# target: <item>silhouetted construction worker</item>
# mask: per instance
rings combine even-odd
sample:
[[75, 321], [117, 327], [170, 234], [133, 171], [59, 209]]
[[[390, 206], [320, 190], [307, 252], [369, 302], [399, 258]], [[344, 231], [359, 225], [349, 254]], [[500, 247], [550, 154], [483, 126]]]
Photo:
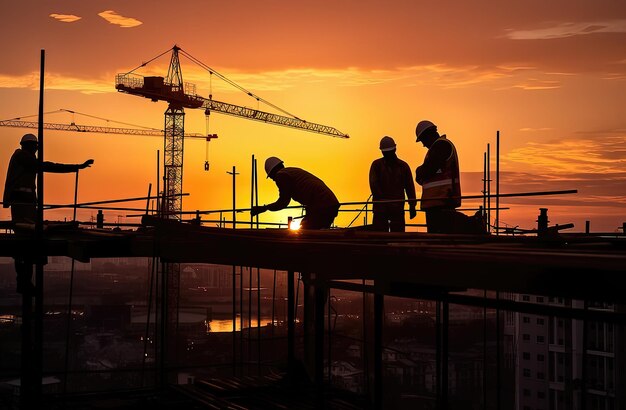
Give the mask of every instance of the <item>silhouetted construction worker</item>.
[[445, 135], [439, 136], [436, 125], [429, 121], [425, 120], [418, 123], [416, 129], [416, 142], [421, 142], [428, 150], [422, 165], [417, 168], [415, 174], [417, 183], [422, 186], [421, 209], [425, 211], [428, 233], [448, 233], [459, 232], [460, 228], [455, 225], [455, 209], [461, 205], [461, 195], [460, 176], [457, 152], [452, 142], [447, 139]]
[[[381, 139], [379, 147], [382, 153], [383, 157], [373, 161], [370, 168], [369, 180], [373, 201], [396, 200], [404, 201], [405, 197], [409, 200], [409, 215], [412, 220], [416, 215], [416, 195], [411, 170], [408, 164], [397, 157], [395, 141], [390, 136], [386, 136]], [[386, 203], [375, 203], [373, 207], [373, 228], [378, 231], [405, 232], [404, 202]]]
[[322, 180], [310, 173], [302, 169], [294, 167], [284, 167], [283, 161], [276, 157], [269, 157], [264, 164], [267, 177], [274, 180], [279, 190], [279, 199], [273, 203], [252, 208], [251, 212], [252, 216], [268, 211], [276, 211], [286, 208], [292, 199], [304, 205], [306, 214], [300, 225], [300, 229], [329, 229], [338, 213], [339, 202], [334, 194]]
[[[17, 234], [27, 233], [33, 230], [36, 219], [36, 210], [37, 200], [35, 186], [35, 180], [39, 168], [39, 164], [35, 154], [38, 148], [37, 136], [30, 134], [25, 134], [20, 141], [21, 147], [16, 150], [10, 160], [6, 177], [3, 199], [3, 208], [11, 207], [11, 215], [14, 226], [13, 230]], [[31, 258], [16, 258], [15, 263], [17, 275], [17, 288], [19, 292], [31, 289], [32, 262]], [[42, 171], [57, 173], [71, 173], [90, 166], [95, 161], [91, 159], [81, 164], [72, 165], [49, 162], [43, 162]]]

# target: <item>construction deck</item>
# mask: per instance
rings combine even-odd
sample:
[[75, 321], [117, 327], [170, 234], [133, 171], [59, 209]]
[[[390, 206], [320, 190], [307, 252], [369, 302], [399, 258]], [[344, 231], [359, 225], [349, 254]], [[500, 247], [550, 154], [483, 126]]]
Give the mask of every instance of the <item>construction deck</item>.
[[[313, 274], [316, 279], [326, 281], [356, 279], [375, 280], [379, 288], [392, 290], [396, 284], [416, 286], [500, 291], [618, 302], [626, 301], [624, 278], [626, 271], [626, 237], [616, 234], [612, 236], [598, 236], [578, 234], [563, 234], [552, 237], [442, 235], [419, 233], [385, 233], [346, 229], [319, 231], [292, 231], [285, 229], [234, 229], [202, 227], [168, 221], [162, 223], [152, 219], [147, 227], [132, 231], [85, 229], [74, 228], [52, 229], [45, 235], [45, 256], [65, 256], [84, 261], [94, 258], [127, 257], [160, 257], [164, 262], [205, 263], [255, 267]], [[31, 239], [16, 235], [0, 234], [0, 256], [10, 257], [27, 253], [31, 246]]]

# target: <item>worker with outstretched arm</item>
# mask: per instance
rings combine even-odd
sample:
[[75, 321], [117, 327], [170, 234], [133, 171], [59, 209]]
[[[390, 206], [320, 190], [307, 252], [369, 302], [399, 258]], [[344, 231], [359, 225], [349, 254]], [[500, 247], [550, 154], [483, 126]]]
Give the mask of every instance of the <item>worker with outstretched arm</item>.
[[283, 161], [276, 157], [269, 157], [265, 163], [265, 169], [268, 178], [273, 179], [279, 190], [279, 198], [273, 203], [265, 205], [252, 207], [251, 212], [252, 216], [268, 211], [276, 211], [286, 208], [292, 199], [304, 205], [306, 214], [300, 225], [300, 229], [329, 229], [338, 213], [339, 202], [334, 194], [322, 180], [305, 170], [295, 167], [284, 167]]
[[[36, 136], [29, 133], [22, 137], [20, 143], [21, 147], [14, 152], [10, 160], [6, 177], [3, 199], [3, 208], [11, 207], [11, 216], [14, 227], [13, 229], [16, 234], [28, 233], [33, 231], [37, 213], [37, 202], [35, 180], [40, 166], [36, 154], [38, 147], [38, 141]], [[32, 258], [15, 258], [15, 264], [17, 276], [17, 291], [20, 293], [31, 290], [33, 286], [31, 282], [32, 270]], [[42, 163], [42, 172], [67, 173], [76, 172], [92, 165], [94, 161], [90, 159], [81, 164], [61, 164], [47, 161]]]
[[[374, 230], [388, 232], [405, 232], [404, 202], [405, 196], [409, 201], [409, 216], [412, 220], [416, 215], [416, 193], [411, 170], [408, 164], [397, 157], [395, 141], [390, 136], [385, 136], [381, 139], [379, 147], [383, 156], [373, 161], [370, 168], [369, 181], [373, 202], [373, 221], [372, 225]], [[386, 200], [395, 200], [399, 202], [380, 203], [376, 201], [384, 201]]]

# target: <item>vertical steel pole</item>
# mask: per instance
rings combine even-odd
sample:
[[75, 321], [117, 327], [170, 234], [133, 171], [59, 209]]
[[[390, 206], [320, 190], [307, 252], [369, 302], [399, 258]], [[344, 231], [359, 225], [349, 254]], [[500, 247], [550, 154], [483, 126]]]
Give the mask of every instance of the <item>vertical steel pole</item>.
[[237, 228], [236, 227], [236, 168], [234, 165], [232, 170], [233, 180], [233, 220], [232, 225], [233, 223], [233, 229]]
[[43, 129], [44, 117], [44, 83], [45, 61], [45, 50], [41, 49], [40, 81], [38, 128], [39, 142], [37, 184], [37, 196], [38, 200], [37, 209], [36, 229], [35, 231], [37, 248], [35, 302], [35, 319], [34, 364], [35, 376], [33, 379], [35, 398], [35, 402], [41, 401], [42, 388], [43, 366], [43, 310], [44, 266], [46, 257], [44, 249], [43, 226], [44, 194], [44, 173], [43, 169], [44, 157], [44, 134]]
[[[255, 184], [254, 186], [255, 180], [255, 158], [254, 154], [252, 154], [251, 163], [251, 189], [250, 204], [250, 208], [254, 208], [254, 204]], [[250, 217], [250, 226], [251, 230], [253, 228], [254, 218], [251, 212]]]
[[488, 228], [488, 232], [491, 232], [491, 186], [490, 167], [491, 169], [490, 160], [490, 145], [488, 142], [487, 147], [487, 214]]
[[499, 235], [499, 198], [500, 169], [500, 131], [497, 131], [496, 140], [496, 199], [495, 197], [496, 205], [496, 215], [495, 219], [496, 235]]
[[160, 152], [161, 151], [157, 150], [156, 165], [156, 184], [157, 202], [157, 215], [160, 215], [160, 200], [159, 202], [160, 194]]
[[[257, 161], [255, 158], [254, 163], [254, 180], [255, 200], [255, 204], [257, 207], [259, 203], [258, 198], [258, 176]], [[256, 228], [259, 229], [259, 215], [256, 215]]]
[[487, 154], [488, 153], [484, 152], [483, 157], [483, 191], [482, 189], [483, 197], [483, 216], [487, 216], [487, 161]]

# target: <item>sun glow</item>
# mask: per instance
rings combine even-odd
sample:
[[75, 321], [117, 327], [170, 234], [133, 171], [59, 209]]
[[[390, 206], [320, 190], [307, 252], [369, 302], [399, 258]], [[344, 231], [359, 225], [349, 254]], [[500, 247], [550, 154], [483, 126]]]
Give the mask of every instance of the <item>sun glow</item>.
[[301, 219], [292, 219], [290, 223], [289, 224], [289, 229], [293, 231], [298, 231], [300, 228], [301, 223]]

